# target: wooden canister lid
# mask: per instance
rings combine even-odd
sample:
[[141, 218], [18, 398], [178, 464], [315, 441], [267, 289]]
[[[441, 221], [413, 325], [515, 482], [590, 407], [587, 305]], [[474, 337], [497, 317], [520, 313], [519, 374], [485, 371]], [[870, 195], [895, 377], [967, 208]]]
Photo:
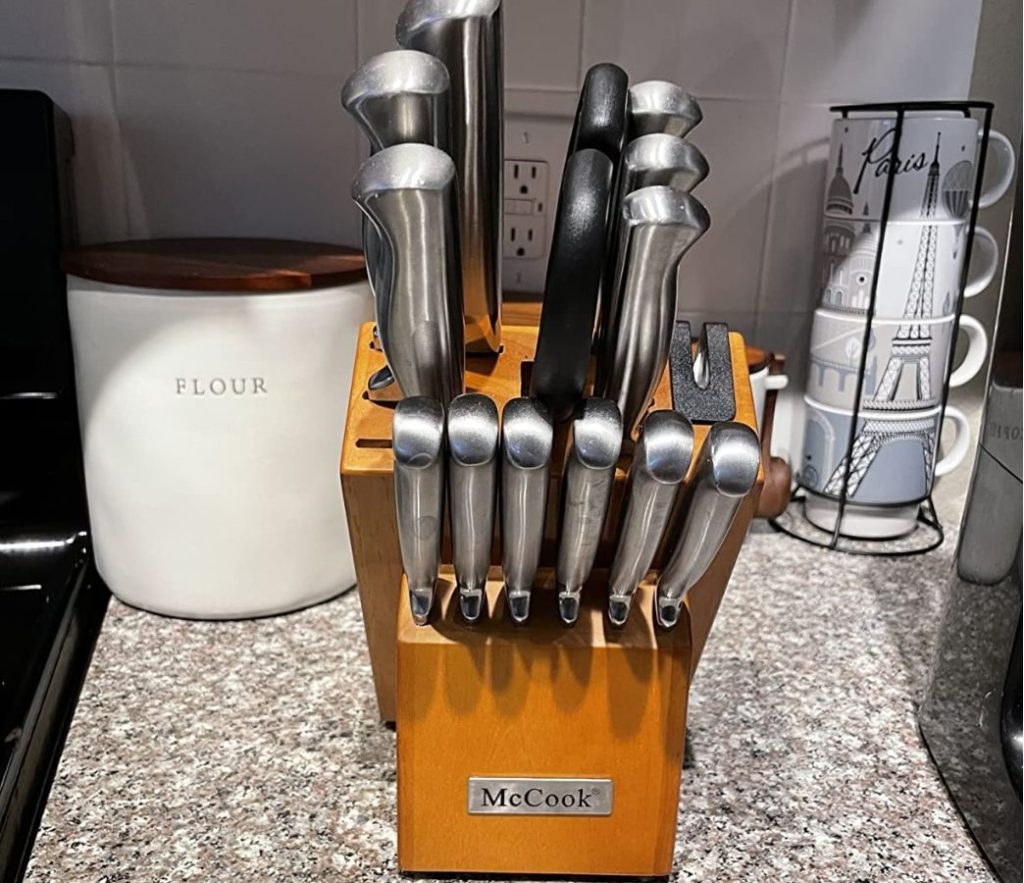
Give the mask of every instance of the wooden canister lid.
[[770, 360], [770, 354], [763, 349], [750, 345], [746, 345], [746, 358], [749, 372], [752, 373], [762, 369], [768, 365]]
[[106, 283], [138, 288], [228, 292], [288, 292], [356, 283], [366, 277], [363, 254], [350, 248], [330, 244], [271, 239], [194, 238], [124, 241], [91, 246], [69, 251], [63, 255], [62, 267], [67, 274]]

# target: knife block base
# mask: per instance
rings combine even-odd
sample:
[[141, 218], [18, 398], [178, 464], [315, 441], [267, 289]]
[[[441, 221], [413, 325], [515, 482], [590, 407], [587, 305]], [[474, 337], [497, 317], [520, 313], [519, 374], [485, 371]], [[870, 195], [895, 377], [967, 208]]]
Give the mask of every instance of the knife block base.
[[[403, 872], [655, 876], [671, 873], [692, 655], [689, 613], [672, 632], [657, 631], [652, 618], [652, 585], [641, 586], [625, 629], [611, 629], [604, 616], [605, 583], [603, 573], [584, 589], [580, 620], [570, 629], [558, 620], [551, 572], [540, 573], [528, 628], [512, 626], [504, 607], [498, 571], [488, 583], [489, 616], [473, 627], [461, 620], [452, 572], [441, 572], [433, 622], [421, 628], [412, 622], [403, 581], [398, 620], [398, 863]], [[611, 780], [610, 814], [508, 814], [510, 795], [494, 783], [484, 800], [494, 814], [469, 813], [469, 777]], [[550, 793], [548, 782], [530, 783], [529, 802], [543, 801]], [[585, 804], [596, 800], [588, 783], [581, 793]]]

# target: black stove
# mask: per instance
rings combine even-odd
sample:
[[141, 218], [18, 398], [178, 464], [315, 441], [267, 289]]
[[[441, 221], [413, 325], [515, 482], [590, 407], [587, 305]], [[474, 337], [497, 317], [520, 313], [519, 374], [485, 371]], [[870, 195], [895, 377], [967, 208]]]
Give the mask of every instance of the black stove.
[[60, 252], [75, 241], [70, 198], [71, 130], [67, 117], [41, 92], [0, 89], [0, 194], [0, 408], [0, 883], [21, 880], [109, 596], [96, 575], [90, 554], [64, 279], [60, 266]]

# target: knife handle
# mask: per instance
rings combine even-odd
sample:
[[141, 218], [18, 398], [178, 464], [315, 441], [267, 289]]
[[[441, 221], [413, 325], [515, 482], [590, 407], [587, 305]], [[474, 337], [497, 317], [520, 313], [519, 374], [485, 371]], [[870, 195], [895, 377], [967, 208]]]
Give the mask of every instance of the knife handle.
[[595, 149], [584, 149], [571, 155], [566, 163], [558, 204], [531, 383], [531, 394], [546, 404], [555, 423], [567, 420], [583, 394], [592, 345], [600, 282], [606, 254], [609, 199], [612, 191], [613, 165], [607, 156]]
[[756, 432], [744, 424], [729, 421], [713, 424], [700, 452], [692, 493], [680, 533], [658, 583], [655, 610], [657, 622], [664, 628], [675, 627], [687, 593], [702, 577], [716, 556], [730, 529], [737, 512], [756, 482], [760, 465], [760, 445]]
[[588, 70], [582, 87], [568, 149], [569, 156], [582, 149], [595, 149], [604, 153], [617, 166], [625, 142], [628, 118], [628, 76], [622, 68], [612, 63], [600, 63], [594, 65]]
[[662, 410], [649, 413], [643, 422], [628, 476], [619, 531], [619, 537], [609, 576], [608, 616], [613, 626], [622, 627], [626, 622], [637, 587], [650, 568], [669, 520], [677, 493], [688, 472], [693, 452], [694, 436], [692, 425], [685, 417], [673, 411]]
[[541, 553], [547, 509], [548, 488], [553, 439], [553, 429], [546, 407], [536, 399], [522, 397], [510, 399], [503, 410], [501, 432], [502, 444], [501, 506], [502, 559], [506, 598], [513, 622], [522, 623], [528, 619], [532, 589]]
[[480, 617], [484, 603], [484, 588], [491, 560], [497, 485], [499, 437], [498, 411], [493, 401], [484, 394], [469, 393], [453, 399], [448, 411], [447, 432], [449, 455], [449, 503], [454, 569], [460, 596], [460, 608], [465, 619], [473, 623]]
[[437, 400], [412, 395], [399, 402], [394, 413], [392, 429], [396, 513], [402, 565], [406, 576], [412, 613], [415, 622], [421, 625], [427, 622], [433, 602], [435, 583], [439, 567], [443, 526], [445, 475], [444, 440], [444, 410]]
[[556, 564], [556, 578], [559, 594], [559, 614], [566, 624], [573, 624], [578, 617], [582, 586], [590, 575], [601, 539], [622, 442], [622, 419], [616, 403], [591, 397], [582, 403], [572, 424], [572, 434], [564, 470], [560, 535]]

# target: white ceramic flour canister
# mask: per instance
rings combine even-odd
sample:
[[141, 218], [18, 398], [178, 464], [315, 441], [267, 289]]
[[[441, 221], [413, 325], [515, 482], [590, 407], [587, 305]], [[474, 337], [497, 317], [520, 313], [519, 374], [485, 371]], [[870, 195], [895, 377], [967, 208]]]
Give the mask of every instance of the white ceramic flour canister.
[[201, 618], [235, 618], [281, 613], [324, 600], [353, 585], [355, 578], [339, 480], [339, 461], [359, 325], [373, 316], [361, 257], [340, 247], [268, 240], [168, 240], [99, 245], [72, 253], [65, 260], [90, 521], [97, 569], [113, 593], [128, 604], [168, 615]]

